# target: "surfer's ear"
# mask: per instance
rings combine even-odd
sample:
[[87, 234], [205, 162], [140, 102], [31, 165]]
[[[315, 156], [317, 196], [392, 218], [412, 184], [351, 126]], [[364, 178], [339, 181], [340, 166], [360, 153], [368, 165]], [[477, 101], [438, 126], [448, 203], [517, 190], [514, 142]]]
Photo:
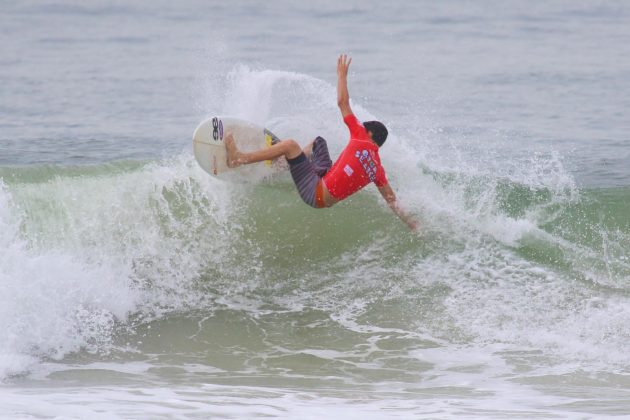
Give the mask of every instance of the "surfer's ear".
[[384, 124], [378, 121], [368, 121], [363, 123], [364, 126], [370, 135], [371, 139], [380, 147], [383, 145], [386, 140], [388, 135], [388, 131]]

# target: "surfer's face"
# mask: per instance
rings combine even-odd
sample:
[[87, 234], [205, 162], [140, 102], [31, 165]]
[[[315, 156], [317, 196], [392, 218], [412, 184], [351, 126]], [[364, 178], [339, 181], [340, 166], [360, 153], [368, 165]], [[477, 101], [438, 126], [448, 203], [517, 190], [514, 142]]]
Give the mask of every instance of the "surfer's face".
[[372, 132], [368, 130], [367, 133], [371, 141], [375, 144], [380, 148], [380, 147], [377, 142], [373, 139], [373, 134]]
[[367, 121], [363, 123], [363, 124], [370, 138], [377, 146], [381, 147], [384, 143], [388, 135], [388, 131], [384, 124], [378, 121]]

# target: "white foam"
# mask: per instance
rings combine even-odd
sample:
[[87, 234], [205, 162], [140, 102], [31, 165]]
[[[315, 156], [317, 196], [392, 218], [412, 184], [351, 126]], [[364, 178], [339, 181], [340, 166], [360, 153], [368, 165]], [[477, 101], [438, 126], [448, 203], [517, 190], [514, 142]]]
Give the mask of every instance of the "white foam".
[[[199, 271], [210, 259], [221, 255], [215, 248], [230, 235], [223, 229], [231, 214], [230, 190], [221, 182], [208, 177], [188, 157], [151, 165], [137, 171], [98, 177], [58, 177], [45, 184], [19, 184], [0, 188], [0, 238], [5, 250], [0, 256], [0, 279], [4, 292], [0, 298], [0, 371], [3, 377], [28, 369], [34, 357], [59, 358], [76, 350], [107, 351], [117, 322], [124, 322], [130, 313], [142, 311], [148, 314], [189, 305], [205, 298], [189, 288]], [[214, 241], [198, 236], [200, 229], [217, 236]]]
[[[189, 154], [131, 171], [95, 177], [59, 177], [44, 184], [18, 184], [0, 189], [0, 243], [9, 250], [0, 257], [0, 275], [8, 293], [0, 296], [0, 377], [25, 371], [41, 356], [60, 358], [75, 350], [107, 351], [117, 321], [124, 321], [132, 311], [148, 317], [179, 308], [208, 308], [209, 304], [192, 286], [202, 271], [210, 269], [213, 288], [236, 279], [215, 302], [260, 314], [263, 299], [296, 310], [317, 307], [346, 329], [363, 334], [387, 334], [430, 341], [446, 349], [407, 355], [426, 358], [441, 375], [433, 384], [437, 389], [455, 383], [499, 394], [505, 408], [539, 407], [535, 391], [522, 399], [513, 397], [523, 389], [517, 385], [499, 393], [506, 382], [497, 377], [512, 373], [512, 366], [496, 353], [498, 344], [504, 351], [534, 349], [580, 369], [614, 370], [629, 363], [625, 350], [630, 320], [625, 296], [611, 298], [580, 283], [564, 272], [526, 259], [517, 252], [524, 238], [534, 236], [565, 249], [575, 246], [539, 229], [544, 213], [536, 206], [518, 217], [504, 214], [497, 189], [503, 183], [551, 192], [548, 205], [564, 205], [580, 198], [556, 154], [542, 154], [509, 162], [494, 162], [456, 147], [434, 151], [430, 138], [412, 138], [406, 130], [393, 130], [381, 157], [402, 202], [422, 221], [426, 241], [436, 247], [421, 255], [400, 255], [400, 268], [384, 265], [378, 254], [405, 239], [393, 228], [368, 244], [354, 244], [348, 253], [330, 261], [326, 271], [305, 274], [289, 292], [258, 299], [257, 270], [248, 262], [235, 263], [234, 255], [242, 251], [237, 220], [242, 210], [242, 191], [250, 187], [209, 177], [198, 168]], [[332, 85], [301, 74], [268, 70], [256, 71], [240, 65], [227, 76], [226, 103], [209, 107], [266, 125], [282, 137], [294, 137], [304, 143], [319, 133], [328, 139], [334, 155], [347, 140], [347, 130], [339, 117]], [[290, 415], [335, 414], [347, 416], [357, 407], [352, 395], [341, 401], [317, 395], [280, 390], [270, 400], [258, 394], [254, 409], [246, 398], [236, 398], [220, 412], [206, 404], [151, 389], [149, 397], [137, 397], [143, 411], [157, 401], [186, 405], [192, 412], [247, 416], [251, 414]], [[448, 402], [433, 400], [422, 408], [400, 397], [406, 385], [386, 383], [379, 392], [395, 389], [401, 393], [387, 400], [368, 402], [360, 417], [379, 416], [390, 407], [418, 416], [430, 411], [457, 415], [459, 408]], [[434, 313], [413, 312], [395, 326], [379, 324], [378, 316], [368, 317], [378, 304], [420, 294], [441, 310]], [[101, 399], [85, 411], [64, 412], [49, 398], [36, 409], [70, 415], [84, 416], [112, 406]], [[471, 348], [479, 375], [451, 371], [471, 367], [454, 364], [455, 358], [464, 357]], [[490, 398], [461, 403], [468, 409], [489, 409], [498, 403]], [[333, 360], [344, 356], [336, 351], [303, 348], [304, 352]], [[374, 339], [366, 338], [361, 356], [378, 350]], [[442, 297], [423, 296], [423, 290], [438, 286], [445, 290]], [[361, 119], [375, 118], [358, 104], [352, 104]], [[138, 414], [140, 408], [120, 408], [121, 416]], [[156, 414], [173, 413], [171, 405], [155, 407]], [[128, 394], [111, 391], [111, 400], [124, 400]], [[537, 364], [550, 373], [556, 365], [551, 361]], [[232, 386], [229, 391], [260, 392]], [[228, 398], [219, 392], [214, 402]], [[361, 367], [379, 369], [377, 363]], [[534, 409], [534, 414], [554, 412]], [[467, 342], [460, 352], [455, 346]], [[220, 387], [207, 386], [211, 393]]]

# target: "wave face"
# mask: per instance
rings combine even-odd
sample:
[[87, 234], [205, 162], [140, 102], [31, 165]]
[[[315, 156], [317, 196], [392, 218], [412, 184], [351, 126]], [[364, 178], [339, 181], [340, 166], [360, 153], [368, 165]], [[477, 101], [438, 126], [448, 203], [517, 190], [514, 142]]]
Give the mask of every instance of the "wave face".
[[[172, 158], [146, 162], [122, 161], [90, 166], [36, 166], [0, 169], [0, 284], [0, 376], [3, 380], [84, 360], [144, 360], [153, 368], [185, 366], [190, 382], [202, 369], [205, 382], [228, 383], [227, 377], [241, 376], [243, 384], [265, 384], [282, 374], [285, 384], [326, 383], [356, 392], [369, 382], [395, 393], [419, 382], [439, 388], [445, 378], [479, 385], [486, 376], [505, 384], [502, 374], [522, 383], [569, 372], [586, 377], [592, 372], [616, 372], [630, 365], [627, 343], [630, 336], [630, 225], [628, 188], [579, 189], [554, 151], [508, 156], [473, 145], [461, 147], [449, 140], [458, 133], [428, 132], [412, 125], [396, 127], [396, 121], [381, 156], [391, 182], [405, 206], [421, 221], [422, 234], [416, 238], [390, 212], [371, 188], [327, 211], [316, 211], [302, 204], [286, 173], [273, 179], [239, 179], [238, 174], [220, 180], [207, 175], [196, 164], [189, 149]], [[327, 138], [335, 155], [348, 138], [334, 102], [334, 87], [303, 74], [238, 67], [227, 74], [221, 112], [265, 124], [281, 137], [292, 137], [304, 143], [319, 134]], [[360, 119], [374, 119], [365, 108], [353, 104]]]

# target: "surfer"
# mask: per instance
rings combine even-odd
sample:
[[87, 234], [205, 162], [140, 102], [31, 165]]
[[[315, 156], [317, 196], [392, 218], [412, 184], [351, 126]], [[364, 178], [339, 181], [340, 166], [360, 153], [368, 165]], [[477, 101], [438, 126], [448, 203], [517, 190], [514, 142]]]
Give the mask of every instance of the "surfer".
[[304, 149], [294, 140], [290, 139], [281, 141], [267, 148], [252, 152], [239, 152], [231, 133], [227, 133], [225, 142], [227, 153], [227, 165], [231, 167], [273, 159], [284, 156], [289, 164], [291, 174], [301, 198], [312, 207], [319, 208], [329, 207], [353, 194], [373, 181], [380, 193], [394, 213], [413, 230], [417, 229], [417, 222], [400, 208], [395, 194], [390, 186], [380, 160], [379, 151], [388, 136], [388, 130], [380, 121], [359, 122], [350, 106], [347, 84], [347, 75], [351, 60], [344, 54], [339, 56], [337, 64], [337, 82], [338, 104], [344, 121], [350, 132], [350, 140], [334, 165], [330, 158], [326, 140], [319, 136]]

